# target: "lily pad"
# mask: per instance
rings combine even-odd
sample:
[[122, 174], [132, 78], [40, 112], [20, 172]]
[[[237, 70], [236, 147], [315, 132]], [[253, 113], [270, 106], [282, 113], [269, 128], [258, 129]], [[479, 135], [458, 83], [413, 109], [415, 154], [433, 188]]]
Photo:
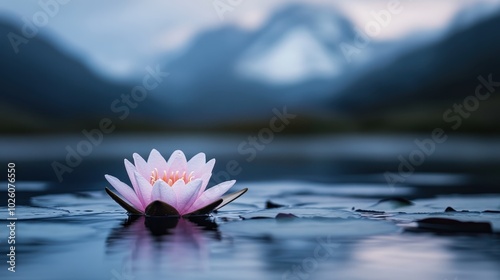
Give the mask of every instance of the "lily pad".
[[[39, 219], [59, 217], [69, 215], [70, 212], [66, 210], [44, 207], [37, 207], [20, 205], [16, 207], [15, 212], [15, 216], [13, 216], [19, 220], [26, 220]], [[9, 212], [7, 207], [0, 207], [0, 220], [8, 220], [6, 219], [12, 216], [9, 216]]]
[[405, 226], [406, 230], [421, 231], [428, 231], [440, 233], [493, 233], [492, 227], [489, 222], [481, 222], [461, 221], [453, 219], [443, 218], [426, 218], [415, 221], [415, 222]]

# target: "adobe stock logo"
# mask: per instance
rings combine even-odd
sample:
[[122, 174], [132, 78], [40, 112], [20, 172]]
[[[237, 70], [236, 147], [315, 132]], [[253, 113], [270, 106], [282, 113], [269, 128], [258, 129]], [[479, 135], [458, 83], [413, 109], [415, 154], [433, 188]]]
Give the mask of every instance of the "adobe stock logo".
[[149, 96], [150, 92], [159, 86], [171, 73], [161, 71], [159, 64], [155, 68], [148, 66], [144, 69], [146, 73], [142, 80], [142, 84], [133, 87], [128, 95], [124, 93], [110, 103], [110, 111], [114, 114], [114, 118], [105, 117], [100, 120], [96, 127], [90, 130], [84, 129], [81, 131], [82, 135], [82, 139], [73, 145], [69, 145], [65, 146], [66, 154], [64, 162], [52, 161], [51, 166], [59, 182], [63, 181], [63, 176], [67, 173], [72, 173], [82, 162], [84, 158], [91, 155], [95, 147], [101, 145], [106, 135], [112, 133], [116, 128], [115, 124], [128, 118], [132, 110], [140, 106], [140, 103], [144, 101]]
[[224, 14], [228, 12], [232, 12], [246, 0], [214, 0], [212, 3], [213, 7], [216, 12], [218, 16], [220, 21], [224, 21], [225, 17]]
[[317, 244], [312, 252], [312, 256], [308, 257], [304, 259], [298, 264], [292, 265], [290, 269], [284, 272], [281, 278], [283, 280], [300, 280], [311, 279], [312, 274], [318, 269], [320, 265], [330, 259], [335, 254], [335, 250], [341, 246], [339, 244], [334, 242], [333, 236], [327, 236], [324, 238], [317, 238]]
[[34, 38], [40, 32], [40, 28], [44, 27], [49, 24], [50, 20], [56, 16], [60, 11], [60, 5], [65, 5], [71, 1], [69, 0], [38, 0], [38, 5], [41, 9], [35, 12], [31, 18], [23, 17], [20, 19], [23, 21], [23, 25], [21, 29], [21, 35], [14, 32], [8, 32], [7, 37], [15, 53], [18, 54], [20, 50], [20, 46], [29, 42], [29, 39]]
[[[297, 115], [289, 113], [287, 110], [287, 106], [283, 106], [281, 111], [277, 108], [273, 108], [272, 111], [273, 115], [269, 121], [268, 126], [260, 129], [257, 134], [248, 136], [246, 140], [243, 141], [238, 145], [237, 150], [240, 155], [245, 156], [246, 154], [246, 161], [250, 163], [255, 160], [259, 152], [264, 150], [275, 138], [275, 135], [282, 132], [291, 122]], [[227, 162], [225, 170], [222, 170], [212, 175], [211, 180], [217, 184], [226, 181], [231, 180], [231, 178], [240, 175], [243, 169], [237, 160], [233, 159]]]

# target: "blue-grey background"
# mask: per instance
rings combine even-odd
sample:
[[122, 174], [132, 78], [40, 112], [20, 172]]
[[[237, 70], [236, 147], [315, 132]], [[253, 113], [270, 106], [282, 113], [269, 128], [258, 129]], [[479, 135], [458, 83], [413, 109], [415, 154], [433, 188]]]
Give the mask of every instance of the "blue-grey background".
[[[483, 165], [467, 164], [479, 158], [488, 163], [497, 161], [496, 135], [499, 127], [498, 94], [494, 85], [498, 80], [500, 40], [495, 34], [500, 22], [499, 1], [327, 1], [250, 1], [186, 3], [182, 1], [109, 1], [97, 4], [91, 1], [2, 1], [0, 12], [1, 61], [0, 65], [2, 160], [15, 160], [32, 164], [26, 179], [59, 180], [50, 163], [61, 162], [83, 141], [95, 138], [89, 153], [84, 152], [74, 171], [63, 176], [71, 180], [89, 179], [102, 180], [101, 173], [78, 171], [94, 160], [115, 160], [138, 152], [145, 156], [151, 148], [160, 147], [166, 155], [178, 148], [185, 149], [189, 156], [204, 150], [210, 157], [236, 158], [244, 164], [252, 160], [251, 168], [261, 168], [253, 161], [278, 156], [295, 158], [298, 163], [310, 158], [314, 164], [323, 160], [360, 161], [362, 165], [376, 161], [368, 170], [374, 172], [394, 170], [399, 162], [397, 155], [409, 155], [416, 147], [414, 141], [430, 138], [434, 129], [444, 129], [449, 141], [441, 144], [425, 161], [447, 161], [447, 165], [436, 165], [439, 171], [462, 171], [469, 169], [482, 169]], [[271, 135], [266, 134], [276, 110], [294, 116], [283, 129]], [[239, 172], [237, 179], [275, 173], [277, 177], [296, 176], [297, 172], [281, 172], [278, 164], [258, 172]], [[258, 135], [267, 143], [242, 145]], [[287, 151], [281, 142], [295, 142]], [[477, 86], [482, 86], [479, 91], [484, 100], [476, 98]], [[452, 154], [459, 160], [440, 158]], [[300, 167], [317, 170], [308, 163]], [[184, 139], [199, 139], [190, 145]], [[128, 143], [117, 146], [117, 138]], [[157, 136], [155, 144], [146, 139]], [[110, 129], [100, 127], [103, 120]], [[308, 146], [318, 147], [315, 153]], [[485, 149], [485, 141], [492, 145]], [[426, 171], [424, 163], [419, 171]]]
[[[401, 226], [422, 218], [439, 217], [490, 222], [499, 233], [500, 109], [500, 0], [385, 1], [377, 0], [322, 1], [318, 0], [101, 1], [53, 0], [25, 1], [0, 0], [0, 169], [2, 225], [7, 213], [6, 172], [9, 161], [16, 164], [16, 200], [18, 220], [18, 274], [9, 273], [1, 258], [0, 278], [16, 279], [200, 279], [500, 279], [498, 235], [442, 235], [406, 233]], [[249, 192], [212, 217], [215, 224], [182, 223], [162, 231], [141, 219], [126, 221], [126, 213], [104, 194], [104, 174], [111, 174], [129, 183], [122, 161], [136, 152], [145, 158], [154, 147], [167, 157], [179, 148], [189, 157], [201, 152], [217, 160], [210, 185], [236, 178], [235, 191], [248, 186]], [[329, 237], [333, 247], [331, 257], [304, 271], [320, 241]], [[299, 218], [291, 221], [274, 219], [278, 213], [291, 213]], [[1, 225], [1, 249], [3, 257], [6, 227]], [[399, 205], [408, 198], [415, 204]], [[290, 273], [298, 266], [302, 274]], [[450, 206], [459, 212], [444, 212]]]

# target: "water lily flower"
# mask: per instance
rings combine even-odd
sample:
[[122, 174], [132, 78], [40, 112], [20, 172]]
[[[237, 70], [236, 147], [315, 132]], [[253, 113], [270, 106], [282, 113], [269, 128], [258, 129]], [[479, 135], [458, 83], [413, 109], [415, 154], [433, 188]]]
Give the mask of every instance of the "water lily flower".
[[187, 161], [183, 151], [175, 150], [167, 161], [157, 150], [153, 148], [146, 162], [139, 154], [133, 153], [134, 165], [126, 159], [124, 161], [126, 170], [132, 185], [132, 188], [115, 177], [106, 174], [105, 177], [124, 199], [123, 199], [106, 187], [106, 192], [121, 206], [131, 214], [154, 216], [171, 216], [204, 215], [221, 208], [236, 199], [247, 191], [247, 188], [231, 194], [223, 196], [234, 184], [235, 180], [227, 181], [207, 189], [206, 188], [211, 177], [215, 159], [206, 162], [206, 157], [204, 153], [199, 153]]

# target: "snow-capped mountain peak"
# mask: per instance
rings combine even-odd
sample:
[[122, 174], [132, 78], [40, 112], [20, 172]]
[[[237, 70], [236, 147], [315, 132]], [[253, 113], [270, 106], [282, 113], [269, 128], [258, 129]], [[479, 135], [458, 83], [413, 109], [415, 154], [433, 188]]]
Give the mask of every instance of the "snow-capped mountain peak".
[[250, 78], [261, 80], [272, 83], [279, 83], [302, 82], [311, 78], [320, 77], [333, 77], [339, 75], [344, 67], [343, 62], [339, 56], [330, 54], [329, 50], [304, 28], [298, 28], [290, 31], [279, 40], [265, 50], [258, 52], [251, 51], [244, 55], [242, 59], [237, 66], [241, 75]]
[[351, 40], [353, 33], [351, 24], [341, 15], [329, 9], [325, 10], [318, 7], [306, 7], [292, 5], [277, 13], [260, 34], [256, 34], [255, 38], [243, 53], [236, 65], [236, 69], [241, 76], [270, 83], [279, 84], [299, 83], [315, 78], [332, 78], [340, 75], [346, 66], [342, 54], [336, 46], [344, 40]]

